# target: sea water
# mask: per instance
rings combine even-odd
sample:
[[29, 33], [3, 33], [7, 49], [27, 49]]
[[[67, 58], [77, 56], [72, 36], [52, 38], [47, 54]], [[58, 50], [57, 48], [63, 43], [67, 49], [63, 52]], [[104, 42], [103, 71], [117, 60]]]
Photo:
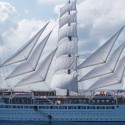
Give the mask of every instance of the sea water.
[[7, 122], [3, 121], [0, 121], [0, 125], [125, 125], [125, 122], [19, 122], [5, 121]]

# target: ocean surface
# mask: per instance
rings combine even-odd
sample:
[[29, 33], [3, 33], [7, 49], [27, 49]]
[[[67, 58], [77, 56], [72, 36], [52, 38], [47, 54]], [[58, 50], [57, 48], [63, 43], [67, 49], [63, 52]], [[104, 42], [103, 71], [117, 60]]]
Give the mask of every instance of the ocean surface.
[[8, 121], [9, 122], [5, 121], [7, 122], [3, 121], [0, 121], [0, 125], [125, 125], [125, 122], [50, 122], [52, 123], [48, 122], [14, 122], [10, 121], [12, 122]]

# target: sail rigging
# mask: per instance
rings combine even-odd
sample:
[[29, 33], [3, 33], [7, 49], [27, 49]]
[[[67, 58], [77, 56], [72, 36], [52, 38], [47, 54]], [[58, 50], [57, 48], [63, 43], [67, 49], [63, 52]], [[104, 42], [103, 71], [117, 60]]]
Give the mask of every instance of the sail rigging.
[[38, 40], [46, 28], [48, 26], [49, 22], [47, 22], [42, 29], [31, 38], [28, 43], [27, 43], [13, 55], [8, 59], [0, 65], [1, 66], [5, 66], [16, 63], [24, 61], [28, 59], [32, 51]]
[[35, 71], [36, 68], [39, 61], [40, 57], [47, 42], [49, 38], [52, 31], [38, 44], [38, 45], [35, 49], [31, 55], [28, 60], [22, 63], [5, 79], [7, 79], [17, 76], [27, 73], [34, 71]]
[[79, 69], [92, 66], [100, 64], [106, 63], [110, 53], [117, 39], [121, 33], [124, 27], [124, 26], [114, 35], [104, 44], [98, 49], [90, 56], [83, 62], [77, 67]]
[[29, 84], [41, 82], [45, 81], [48, 71], [52, 61], [57, 49], [56, 49], [48, 55], [40, 64], [36, 70], [37, 71], [35, 71], [31, 74], [26, 77], [25, 77], [18, 83], [17, 83], [15, 87], [16, 87]]
[[107, 61], [107, 63], [100, 66], [96, 67], [89, 72], [79, 80], [79, 82], [93, 78], [109, 74], [114, 73], [116, 66], [121, 55], [125, 47], [125, 41], [122, 45], [121, 43], [121, 46], [120, 46], [112, 53]]
[[94, 83], [89, 89], [90, 90], [92, 90], [105, 87], [112, 85], [119, 84], [121, 84], [122, 80], [124, 76], [125, 68], [125, 55], [124, 58], [123, 56], [121, 60], [119, 60], [119, 62], [114, 73], [106, 76], [102, 78], [101, 78]]

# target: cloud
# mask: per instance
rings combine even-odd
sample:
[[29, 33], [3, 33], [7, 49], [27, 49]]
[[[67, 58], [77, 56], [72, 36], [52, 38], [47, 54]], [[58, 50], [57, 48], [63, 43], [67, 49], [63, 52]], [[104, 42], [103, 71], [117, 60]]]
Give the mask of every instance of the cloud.
[[49, 4], [47, 3], [52, 4], [57, 4], [64, 3], [64, 0], [38, 0], [36, 1], [40, 4]]
[[[38, 20], [32, 19], [34, 20], [22, 19], [24, 20], [19, 20], [21, 21], [17, 22], [17, 27], [15, 28], [10, 28], [5, 32], [2, 34], [2, 39], [4, 43], [4, 47], [6, 47], [6, 54], [7, 53], [9, 52], [7, 51], [10, 51], [8, 56], [10, 56], [10, 52], [11, 53], [13, 53], [13, 51], [11, 52], [11, 50], [13, 50], [14, 47], [16, 50], [20, 48], [18, 47], [20, 47], [27, 42], [28, 42], [29, 39], [44, 26], [46, 22], [44, 21]], [[42, 38], [41, 36], [41, 38], [42, 40], [44, 36], [45, 37], [46, 34], [52, 29], [53, 29], [54, 25], [56, 25], [56, 22], [55, 21], [51, 21], [51, 23], [45, 31]], [[53, 34], [57, 34], [57, 32], [52, 34], [54, 35], [50, 38], [53, 39], [56, 41], [54, 38], [55, 38], [55, 35]], [[9, 49], [7, 49], [7, 48], [11, 48]]]
[[60, 15], [60, 8], [63, 7], [64, 4], [61, 4], [57, 5], [54, 9], [54, 13], [55, 13], [59, 15]]
[[84, 25], [92, 26], [93, 28], [97, 27], [96, 28], [101, 26], [102, 27], [107, 26], [104, 28], [112, 27], [110, 26], [115, 26], [123, 24], [125, 22], [125, 18], [124, 13], [125, 13], [125, 9], [123, 4], [124, 0], [114, 0], [116, 1], [112, 0], [94, 0], [96, 1], [88, 0], [84, 0], [86, 1], [82, 2], [78, 5], [79, 17], [81, 25], [86, 26]]
[[4, 31], [8, 30], [9, 27], [16, 27], [15, 18], [15, 17], [17, 13], [15, 7], [13, 7], [10, 3], [4, 2], [0, 2], [0, 26], [1, 28], [0, 33], [4, 32]]
[[[82, 41], [88, 41], [84, 43], [84, 42], [82, 44], [87, 46], [87, 43], [89, 48], [85, 47], [87, 49], [83, 49], [86, 50], [90, 48], [94, 50], [98, 48], [103, 43], [108, 39], [119, 29], [125, 24], [125, 17], [124, 15], [125, 11], [124, 4], [124, 0], [93, 0], [86, 0], [78, 2], [77, 0], [78, 20], [78, 35], [80, 40]], [[59, 4], [55, 7], [54, 12], [59, 15], [59, 9], [62, 5], [63, 4]], [[82, 49], [82, 46], [79, 47]], [[95, 47], [94, 45], [95, 43]]]

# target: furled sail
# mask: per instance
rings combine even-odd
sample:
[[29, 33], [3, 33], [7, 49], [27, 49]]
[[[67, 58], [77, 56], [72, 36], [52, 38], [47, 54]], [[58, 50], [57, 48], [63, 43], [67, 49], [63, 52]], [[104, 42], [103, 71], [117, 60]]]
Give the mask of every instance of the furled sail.
[[106, 62], [111, 51], [116, 41], [124, 27], [123, 27], [112, 37], [104, 44], [97, 50], [89, 57], [83, 62], [78, 66], [79, 69], [87, 67], [92, 66], [99, 64], [102, 64]]
[[60, 10], [60, 17], [61, 17], [66, 13], [70, 11], [76, 11], [76, 0], [72, 0], [68, 2], [66, 2], [68, 3], [64, 5]]
[[72, 22], [73, 23], [77, 22], [76, 21], [76, 13], [78, 12], [75, 12], [69, 15], [65, 16], [59, 20], [59, 28], [63, 27], [64, 25]]
[[56, 67], [55, 68], [55, 72], [66, 69], [71, 69], [76, 70], [76, 57], [72, 56], [71, 57], [65, 56], [64, 57], [60, 57], [56, 59], [56, 64], [55, 62]]
[[45, 29], [49, 23], [49, 21], [37, 34], [30, 39], [28, 43], [25, 44], [27, 45], [25, 45], [20, 49], [12, 56], [8, 59], [2, 64], [0, 65], [3, 66], [4, 66], [16, 63], [27, 60], [31, 53], [38, 40]]
[[122, 58], [119, 62], [114, 73], [106, 76], [102, 78], [101, 78], [94, 83], [88, 90], [92, 90], [105, 87], [117, 84], [121, 84], [122, 80], [124, 76], [125, 66], [125, 56], [123, 57]]
[[57, 49], [56, 49], [46, 57], [40, 64], [36, 70], [37, 71], [35, 71], [31, 74], [28, 76], [24, 78], [17, 84], [16, 84], [15, 88], [16, 87], [20, 86], [34, 83], [41, 82], [45, 81], [48, 71], [52, 61]]
[[52, 31], [39, 43], [39, 44], [35, 49], [32, 54], [27, 61], [24, 62], [19, 65], [6, 79], [10, 78], [23, 74], [31, 72], [35, 70], [37, 66], [39, 60], [43, 50], [49, 38]]
[[73, 24], [65, 28], [60, 29], [59, 32], [59, 40], [63, 39], [63, 38], [71, 36], [69, 37], [77, 37], [77, 32], [76, 28], [77, 24]]
[[97, 77], [112, 73], [114, 73], [115, 68], [122, 53], [125, 47], [125, 42], [115, 50], [111, 55], [107, 61], [107, 63], [100, 66], [96, 67], [93, 69], [83, 77], [79, 80], [79, 82], [82, 81]]
[[71, 91], [78, 92], [78, 90], [77, 77], [76, 72], [72, 72], [72, 74], [55, 74], [53, 77], [51, 85], [51, 88], [54, 88], [67, 89]]
[[74, 39], [71, 41], [66, 40], [64, 41], [60, 44], [59, 44], [56, 56], [58, 57], [64, 55], [68, 55], [69, 53], [72, 54], [77, 54], [78, 48], [77, 49], [78, 39]]

